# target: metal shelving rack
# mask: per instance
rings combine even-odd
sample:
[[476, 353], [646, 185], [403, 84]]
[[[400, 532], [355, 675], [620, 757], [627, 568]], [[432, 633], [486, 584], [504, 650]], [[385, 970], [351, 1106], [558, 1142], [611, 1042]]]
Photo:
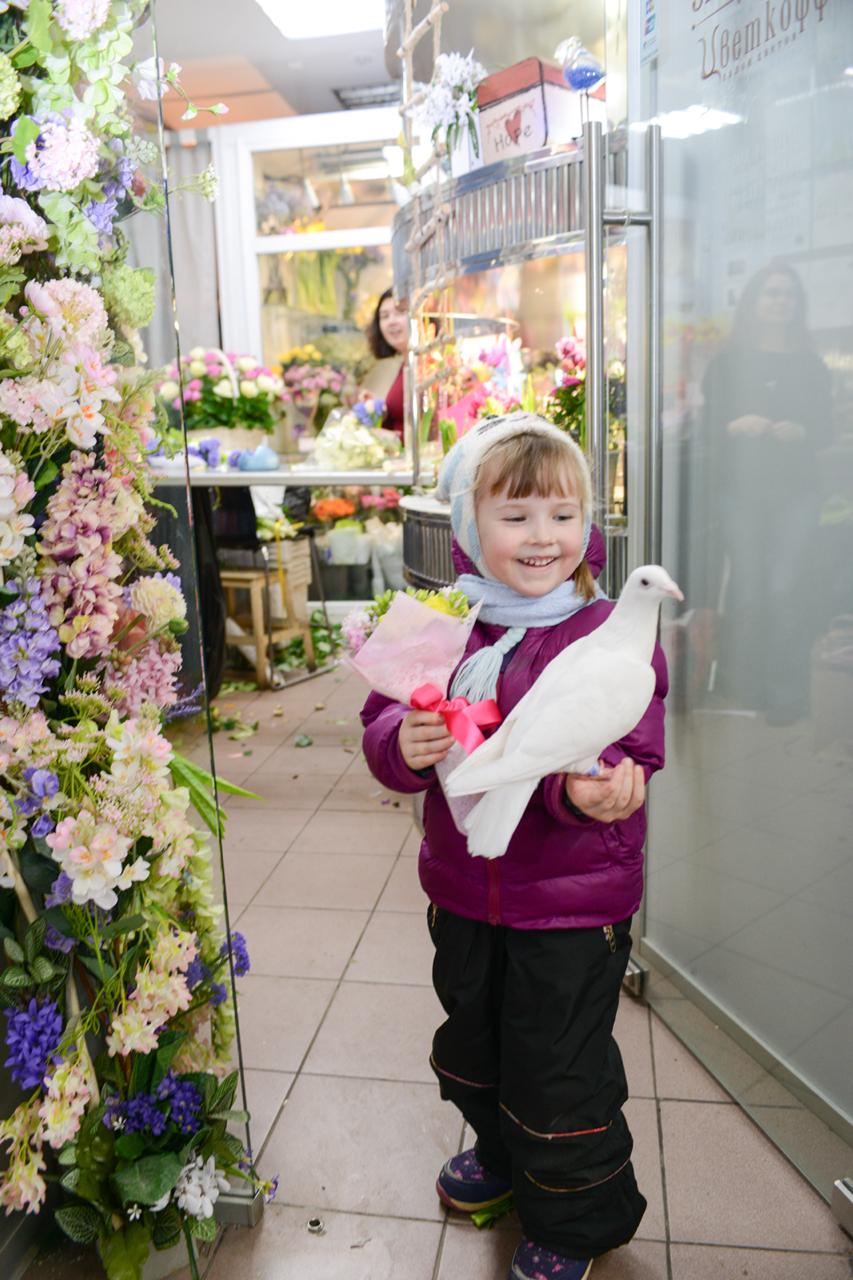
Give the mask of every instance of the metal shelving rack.
[[[431, 293], [440, 292], [462, 276], [581, 249], [585, 253], [587, 330], [586, 411], [597, 511], [602, 513], [608, 545], [608, 567], [603, 585], [611, 596], [619, 591], [627, 568], [626, 530], [609, 519], [604, 324], [604, 252], [607, 229], [645, 228], [648, 238], [647, 350], [649, 355], [644, 493], [646, 516], [645, 559], [657, 559], [660, 537], [661, 281], [660, 126], [649, 125], [646, 135], [646, 208], [605, 208], [605, 187], [627, 189], [627, 139], [623, 133], [610, 133], [606, 149], [600, 122], [585, 123], [581, 141], [556, 152], [536, 153], [479, 169], [440, 187], [440, 217], [433, 216], [429, 191], [396, 215], [392, 235], [392, 257], [396, 296], [410, 298], [416, 308]], [[424, 517], [424, 539], [418, 540], [418, 511], [408, 509], [407, 553], [428, 558], [419, 565], [406, 561], [413, 579], [437, 579], [435, 511]], [[411, 391], [413, 469], [416, 490], [420, 483], [419, 416], [424, 384], [418, 384], [418, 348], [410, 352], [408, 374]]]

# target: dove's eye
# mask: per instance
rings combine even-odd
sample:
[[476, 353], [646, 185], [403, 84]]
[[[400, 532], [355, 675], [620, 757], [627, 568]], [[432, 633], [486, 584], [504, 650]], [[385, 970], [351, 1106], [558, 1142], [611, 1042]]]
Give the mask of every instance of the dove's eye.
[[643, 587], [647, 587], [651, 584], [650, 583], [648, 578], [645, 577], [641, 579], [641, 584]]

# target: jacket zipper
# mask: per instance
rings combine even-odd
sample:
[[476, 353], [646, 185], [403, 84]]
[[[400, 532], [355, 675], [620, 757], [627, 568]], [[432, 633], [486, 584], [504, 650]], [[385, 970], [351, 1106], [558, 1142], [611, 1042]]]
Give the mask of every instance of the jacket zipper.
[[490, 859], [487, 864], [487, 877], [488, 893], [487, 904], [488, 924], [498, 926], [501, 922], [501, 905], [499, 859]]

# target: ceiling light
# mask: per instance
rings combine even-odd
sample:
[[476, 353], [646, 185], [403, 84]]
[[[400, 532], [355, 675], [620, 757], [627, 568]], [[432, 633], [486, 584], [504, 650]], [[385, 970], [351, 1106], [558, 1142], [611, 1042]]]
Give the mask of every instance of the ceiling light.
[[384, 28], [385, 18], [385, 0], [358, 0], [358, 4], [350, 0], [325, 0], [313, 5], [300, 3], [296, 0], [256, 0], [264, 12], [285, 37], [292, 40], [325, 38], [371, 31], [381, 32]]
[[375, 86], [359, 86], [351, 88], [333, 89], [334, 95], [344, 109], [359, 109], [382, 106], [391, 106], [399, 104], [401, 99], [401, 85], [399, 81]]

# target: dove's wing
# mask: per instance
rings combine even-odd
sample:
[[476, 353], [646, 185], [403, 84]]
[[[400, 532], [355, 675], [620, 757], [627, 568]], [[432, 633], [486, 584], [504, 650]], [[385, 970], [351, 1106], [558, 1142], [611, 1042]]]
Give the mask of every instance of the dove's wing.
[[490, 790], [523, 779], [537, 779], [580, 762], [596, 759], [605, 746], [627, 735], [641, 719], [654, 693], [655, 675], [648, 663], [618, 652], [591, 646], [579, 661], [561, 665], [562, 671], [552, 663], [517, 707], [505, 726], [506, 738], [500, 758], [482, 759], [477, 751], [455, 770], [448, 781], [450, 794], [469, 794]]

